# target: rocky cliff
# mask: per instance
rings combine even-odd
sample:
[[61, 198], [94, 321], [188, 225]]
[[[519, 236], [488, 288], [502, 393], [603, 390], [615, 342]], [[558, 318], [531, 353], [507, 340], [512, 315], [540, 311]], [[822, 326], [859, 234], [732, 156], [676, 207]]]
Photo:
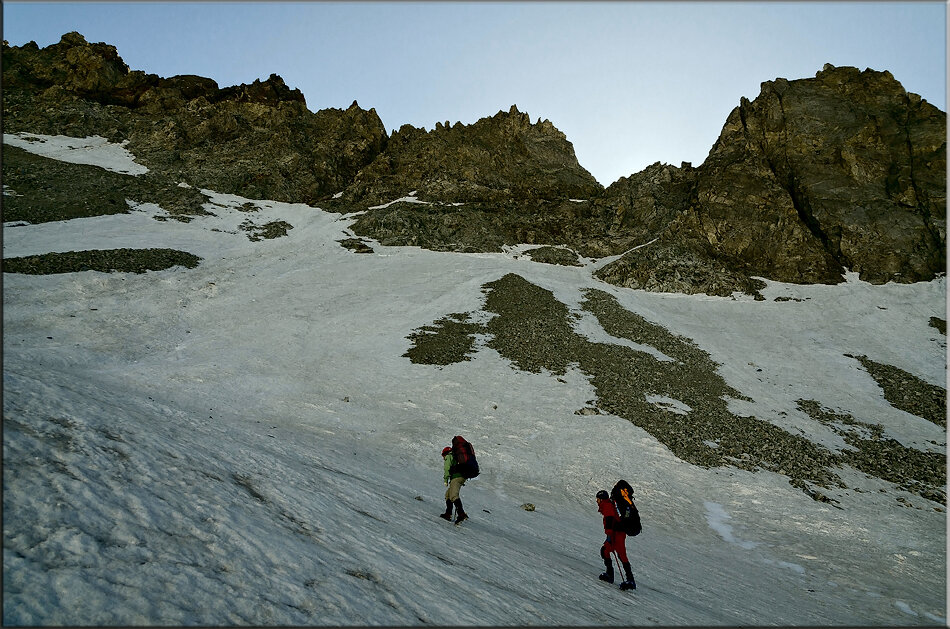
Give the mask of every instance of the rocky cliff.
[[841, 281], [843, 268], [859, 272], [861, 279], [874, 283], [928, 280], [946, 269], [946, 114], [906, 91], [889, 73], [827, 66], [813, 78], [791, 81], [780, 79], [764, 83], [755, 101], [742, 100], [729, 116], [720, 136], [703, 165], [696, 169], [665, 167], [620, 180], [605, 191], [604, 202], [617, 208], [625, 224], [650, 226], [658, 241], [602, 269], [602, 279], [627, 286], [728, 294], [730, 288], [747, 290], [758, 276], [787, 282], [834, 283]]
[[311, 203], [345, 187], [384, 147], [389, 138], [375, 110], [364, 111], [355, 102], [348, 108], [308, 112], [302, 93], [287, 87], [279, 76], [272, 74], [267, 80], [220, 89], [214, 80], [195, 76], [162, 77], [128, 69], [113, 47], [102, 43], [90, 44], [78, 33], [68, 33], [58, 43], [40, 50], [34, 42], [20, 47], [3, 46], [3, 71], [4, 133], [27, 132], [76, 136], [100, 135], [116, 142], [128, 140], [128, 147], [147, 168], [193, 185], [254, 198]]
[[361, 203], [388, 202], [414, 190], [421, 199], [442, 203], [491, 202], [530, 199], [558, 200], [567, 197], [588, 198], [601, 192], [602, 188], [591, 175], [578, 164], [572, 147], [564, 135], [547, 120], [531, 124], [529, 115], [521, 112], [513, 105], [508, 112], [500, 111], [492, 117], [484, 118], [471, 125], [438, 123], [430, 133], [406, 124], [392, 134], [386, 150], [360, 172], [343, 197]]
[[[655, 164], [603, 189], [577, 161], [571, 142], [547, 120], [534, 122], [515, 106], [469, 125], [440, 123], [431, 131], [405, 125], [389, 136], [375, 112], [358, 106], [309, 112], [302, 94], [275, 75], [252, 84], [221, 88], [212, 80], [195, 76], [163, 78], [128, 69], [111, 45], [90, 43], [72, 32], [49, 48], [3, 46], [4, 133], [25, 132], [79, 136], [98, 135], [126, 144], [166, 193], [179, 182], [249, 197], [308, 203], [340, 213], [360, 212], [352, 231], [388, 244], [458, 251], [498, 251], [502, 246], [523, 243], [564, 247], [588, 257], [621, 256], [597, 272], [607, 282], [650, 290], [729, 295], [735, 291], [755, 293], [761, 277], [790, 282], [840, 282], [845, 268], [872, 282], [928, 280], [946, 269], [946, 114], [907, 91], [889, 73], [827, 66], [811, 79], [768, 81], [754, 101], [742, 99], [729, 118], [702, 166]], [[4, 151], [4, 176], [25, 176], [33, 166], [14, 149]], [[188, 213], [186, 201], [168, 192], [173, 210]]]
[[501, 246], [522, 243], [560, 243], [587, 251], [603, 233], [601, 219], [591, 216], [589, 199], [599, 196], [604, 188], [577, 162], [572, 145], [548, 120], [531, 123], [529, 115], [512, 106], [508, 109], [469, 125], [440, 123], [430, 132], [407, 125], [393, 133], [385, 150], [357, 175], [356, 179], [337, 199], [329, 200], [321, 206], [338, 211], [364, 211], [354, 226], [354, 232], [394, 245], [416, 245], [439, 250], [472, 251], [498, 251]]
[[548, 120], [534, 122], [515, 106], [469, 125], [438, 122], [430, 132], [406, 124], [392, 134], [386, 147], [337, 198], [324, 201], [321, 206], [338, 212], [364, 212], [352, 227], [357, 234], [372, 237], [387, 245], [415, 245], [438, 250], [465, 251], [498, 251], [504, 245], [523, 243], [555, 243], [586, 251], [596, 248], [603, 231], [599, 217], [592, 219], [588, 200], [601, 194], [604, 188], [578, 163], [572, 145]]

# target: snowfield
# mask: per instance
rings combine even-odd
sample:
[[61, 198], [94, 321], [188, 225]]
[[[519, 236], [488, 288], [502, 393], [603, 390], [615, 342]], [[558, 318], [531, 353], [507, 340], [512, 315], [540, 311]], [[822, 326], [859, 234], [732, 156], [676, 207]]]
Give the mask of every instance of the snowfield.
[[[832, 492], [838, 504], [814, 501], [777, 472], [691, 466], [643, 429], [615, 415], [576, 414], [598, 395], [584, 374], [575, 369], [563, 376], [519, 371], [495, 351], [480, 345], [470, 360], [445, 366], [414, 364], [406, 356], [411, 332], [451, 313], [480, 311], [484, 285], [512, 272], [549, 291], [581, 315], [574, 329], [593, 341], [637, 345], [609, 335], [593, 316], [579, 312], [583, 289], [595, 287], [614, 296], [623, 307], [692, 340], [712, 357], [725, 381], [752, 401], [730, 400], [731, 411], [764, 419], [830, 448], [846, 448], [841, 438], [796, 408], [802, 398], [884, 427], [890, 437], [920, 450], [946, 452], [946, 429], [891, 406], [872, 377], [849, 355], [870, 357], [937, 385], [946, 386], [946, 339], [927, 322], [946, 317], [946, 278], [927, 283], [873, 286], [851, 276], [837, 287], [769, 283], [764, 300], [646, 293], [607, 285], [591, 277], [596, 265], [565, 267], [530, 262], [517, 247], [500, 254], [457, 254], [372, 244], [373, 254], [357, 254], [342, 247], [351, 219], [303, 205], [244, 199], [208, 191], [214, 216], [160, 221], [161, 207], [141, 203], [126, 214], [33, 225], [4, 224], [4, 258], [83, 249], [169, 247], [201, 256], [199, 267], [134, 273], [4, 274], [3, 622], [10, 625], [947, 625], [946, 512], [944, 506], [849, 468], [836, 470], [849, 488]], [[626, 543], [639, 589], [627, 592], [598, 581], [603, 530], [593, 497], [622, 477], [632, 483], [645, 530]], [[469, 520], [457, 527], [436, 517], [444, 509], [441, 450], [458, 433], [473, 442], [483, 472], [461, 490]], [[51, 158], [75, 157], [134, 176], [144, 170], [114, 144], [27, 134], [20, 145]], [[252, 242], [238, 227], [247, 215], [237, 209], [249, 201], [259, 207], [254, 220], [282, 220], [294, 225], [286, 237]], [[682, 401], [657, 395], [647, 401], [678, 415], [692, 412]], [[672, 360], [654, 347], [638, 346], [660, 360]]]

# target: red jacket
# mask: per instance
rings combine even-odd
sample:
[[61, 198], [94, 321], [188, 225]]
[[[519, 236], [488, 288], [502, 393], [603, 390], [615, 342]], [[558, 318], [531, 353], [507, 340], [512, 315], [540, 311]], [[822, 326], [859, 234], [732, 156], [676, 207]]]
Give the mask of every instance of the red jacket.
[[598, 509], [603, 516], [604, 529], [606, 534], [610, 535], [618, 529], [619, 523], [619, 514], [612, 500], [609, 499], [600, 501]]

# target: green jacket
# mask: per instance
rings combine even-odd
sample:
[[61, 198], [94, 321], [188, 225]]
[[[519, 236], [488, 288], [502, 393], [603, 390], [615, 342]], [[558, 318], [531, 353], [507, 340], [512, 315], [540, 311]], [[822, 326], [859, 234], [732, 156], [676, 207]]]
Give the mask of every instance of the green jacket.
[[462, 477], [463, 475], [457, 472], [453, 473], [449, 473], [451, 468], [455, 463], [454, 455], [451, 452], [444, 457], [444, 480], [447, 484], [450, 480], [450, 479]]

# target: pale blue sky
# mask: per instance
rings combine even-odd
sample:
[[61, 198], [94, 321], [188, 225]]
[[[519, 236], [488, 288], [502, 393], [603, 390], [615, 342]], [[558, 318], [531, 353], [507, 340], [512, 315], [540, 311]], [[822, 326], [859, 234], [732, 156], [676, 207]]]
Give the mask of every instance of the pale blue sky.
[[764, 80], [810, 78], [827, 63], [890, 71], [906, 87], [946, 112], [946, 3], [938, 2], [263, 2], [132, 2], [7, 2], [3, 3], [3, 38], [15, 46], [32, 40], [43, 46], [58, 42], [64, 32], [79, 31], [88, 41], [112, 44], [130, 68], [164, 76], [195, 74], [212, 78], [222, 87], [278, 75], [305, 95], [309, 109], [344, 108], [356, 99], [363, 108], [375, 108], [389, 132], [406, 123], [431, 130], [437, 121], [472, 123], [515, 104], [533, 120], [548, 119], [571, 140], [579, 160], [604, 186], [658, 161], [679, 165], [684, 160], [699, 166], [716, 140], [728, 115], [743, 96], [754, 100]]

